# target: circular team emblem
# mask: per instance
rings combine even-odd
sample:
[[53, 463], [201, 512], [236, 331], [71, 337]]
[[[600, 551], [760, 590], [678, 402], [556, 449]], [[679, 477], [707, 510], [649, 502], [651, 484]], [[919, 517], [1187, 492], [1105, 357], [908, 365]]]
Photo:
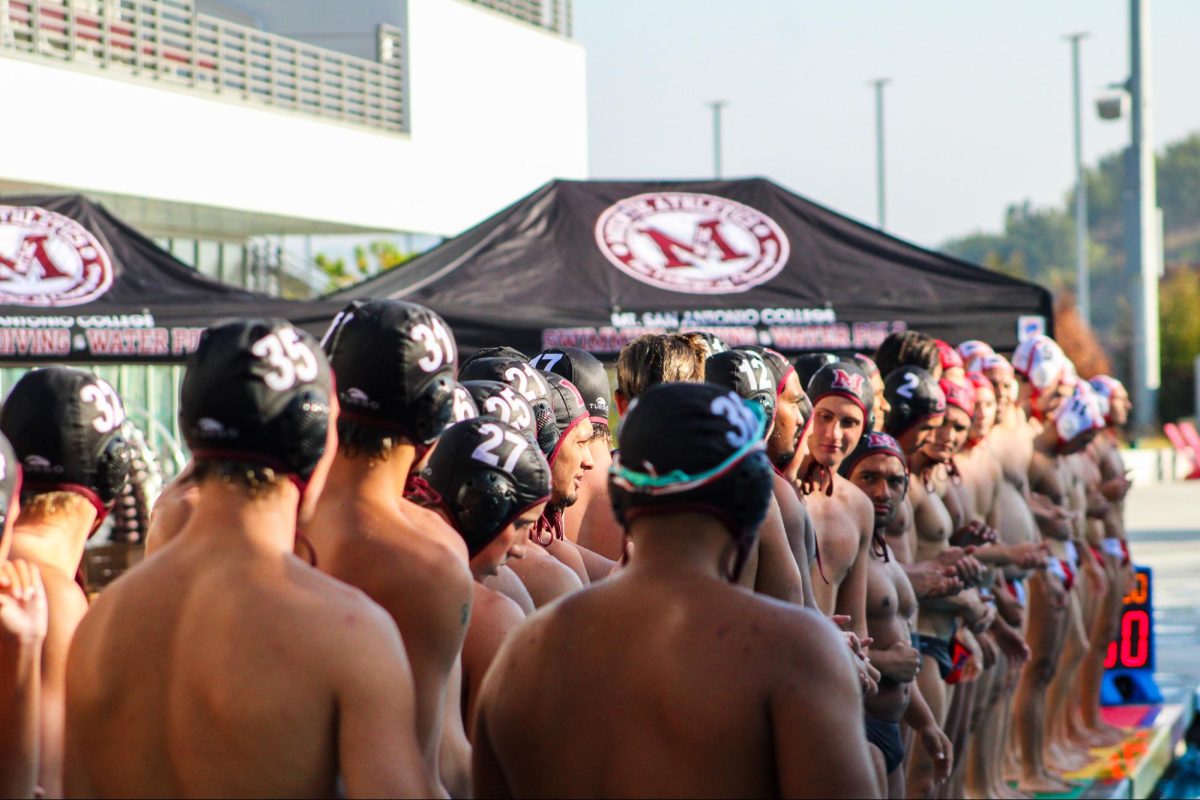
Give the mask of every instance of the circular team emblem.
[[594, 229], [597, 245], [608, 260], [625, 273], [648, 284], [671, 291], [701, 294], [741, 293], [769, 280], [781, 271], [789, 256], [789, 244], [783, 231], [773, 219], [747, 205], [712, 195], [682, 192], [659, 192], [638, 195], [620, 200], [600, 214]]
[[112, 285], [113, 269], [108, 255], [90, 231], [68, 217], [36, 207], [0, 206], [0, 303], [30, 306], [72, 306], [87, 303], [104, 294]]

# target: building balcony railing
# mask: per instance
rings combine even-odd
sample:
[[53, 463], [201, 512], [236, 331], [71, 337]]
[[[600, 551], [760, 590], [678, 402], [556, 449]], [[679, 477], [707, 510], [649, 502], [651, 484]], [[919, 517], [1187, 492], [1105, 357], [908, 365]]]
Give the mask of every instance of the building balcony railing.
[[0, 55], [6, 51], [63, 62], [77, 68], [123, 74], [136, 79], [150, 79], [188, 90], [395, 133], [409, 131], [404, 68], [403, 30], [381, 24], [378, 29], [378, 61], [362, 59], [197, 13], [189, 0], [0, 0]]
[[569, 37], [572, 35], [572, 0], [470, 0], [477, 4], [537, 26], [548, 29]]

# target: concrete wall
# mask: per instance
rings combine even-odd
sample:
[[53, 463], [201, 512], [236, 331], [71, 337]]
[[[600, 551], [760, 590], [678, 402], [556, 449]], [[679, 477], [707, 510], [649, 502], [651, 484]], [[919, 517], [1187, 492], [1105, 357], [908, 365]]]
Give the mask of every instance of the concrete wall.
[[1184, 479], [1193, 467], [1188, 457], [1177, 454], [1172, 448], [1146, 448], [1136, 449], [1128, 448], [1120, 451], [1127, 469], [1131, 472], [1131, 480], [1138, 484], [1147, 483], [1168, 482]]
[[0, 50], [0, 94], [6, 113], [5, 147], [0, 148], [0, 182], [42, 184], [355, 225], [364, 228], [453, 235], [550, 179], [587, 177], [585, 57], [579, 44], [459, 0], [408, 0], [410, 135], [391, 135], [173, 89], [160, 89], [147, 79], [117, 80], [36, 59], [17, 59]]

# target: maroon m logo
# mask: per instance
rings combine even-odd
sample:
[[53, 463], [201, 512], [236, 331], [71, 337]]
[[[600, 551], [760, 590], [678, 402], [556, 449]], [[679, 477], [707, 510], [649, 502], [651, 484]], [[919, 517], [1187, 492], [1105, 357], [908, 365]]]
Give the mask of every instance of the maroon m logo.
[[864, 383], [864, 379], [862, 375], [849, 373], [841, 369], [833, 369], [833, 375], [832, 388], [852, 392], [856, 395], [861, 396]]
[[59, 269], [46, 250], [46, 243], [50, 237], [44, 234], [35, 234], [25, 236], [17, 249], [15, 256], [10, 260], [0, 253], [0, 270], [29, 278], [31, 269], [35, 264], [41, 268], [41, 279], [71, 277]]
[[748, 253], [739, 252], [727, 242], [720, 230], [720, 220], [715, 218], [698, 223], [691, 242], [686, 244], [653, 227], [640, 228], [639, 232], [649, 237], [661, 252], [665, 259], [664, 268], [694, 267], [708, 260], [714, 249], [719, 252], [719, 261], [724, 262], [747, 257]]

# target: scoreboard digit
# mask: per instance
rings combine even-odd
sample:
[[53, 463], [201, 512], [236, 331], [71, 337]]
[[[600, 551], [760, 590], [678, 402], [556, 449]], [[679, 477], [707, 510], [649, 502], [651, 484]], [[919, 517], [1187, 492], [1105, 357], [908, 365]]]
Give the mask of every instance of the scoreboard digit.
[[1153, 618], [1153, 576], [1150, 568], [1137, 565], [1132, 586], [1124, 597], [1121, 619], [1117, 639], [1109, 644], [1105, 662], [1106, 672], [1102, 689], [1102, 700], [1106, 705], [1161, 702], [1161, 693], [1154, 681], [1155, 657]]
[[1118, 639], [1109, 644], [1105, 665], [1106, 669], [1140, 670], [1145, 669], [1152, 672], [1155, 667], [1154, 661], [1151, 596], [1151, 572], [1149, 568], [1138, 567], [1133, 585], [1123, 599], [1123, 607]]

